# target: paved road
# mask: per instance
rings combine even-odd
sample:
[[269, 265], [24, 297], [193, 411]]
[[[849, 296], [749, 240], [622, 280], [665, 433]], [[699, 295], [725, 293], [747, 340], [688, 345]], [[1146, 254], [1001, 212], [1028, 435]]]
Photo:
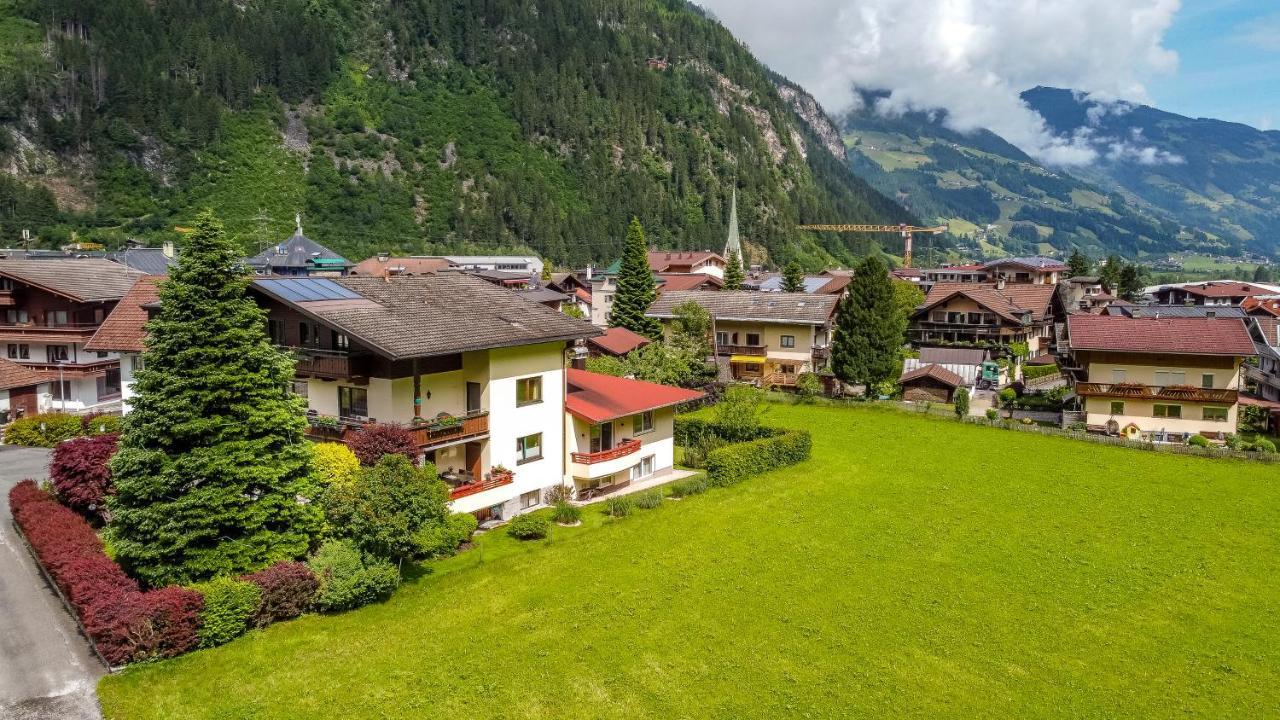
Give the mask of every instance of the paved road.
[[47, 451], [0, 446], [0, 613], [0, 720], [98, 720], [101, 716], [95, 692], [96, 682], [105, 670], [92, 654], [85, 640], [55, 594], [45, 583], [33, 561], [13, 527], [7, 499], [9, 489], [21, 479], [47, 477]]

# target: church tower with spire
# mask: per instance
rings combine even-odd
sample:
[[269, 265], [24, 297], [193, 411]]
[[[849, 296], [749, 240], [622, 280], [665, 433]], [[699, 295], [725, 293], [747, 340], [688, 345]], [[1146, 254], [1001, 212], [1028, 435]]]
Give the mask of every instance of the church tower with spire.
[[723, 255], [727, 262], [732, 253], [736, 253], [739, 260], [740, 265], [745, 266], [745, 260], [743, 256], [739, 233], [736, 204], [736, 186], [732, 192], [728, 235]]

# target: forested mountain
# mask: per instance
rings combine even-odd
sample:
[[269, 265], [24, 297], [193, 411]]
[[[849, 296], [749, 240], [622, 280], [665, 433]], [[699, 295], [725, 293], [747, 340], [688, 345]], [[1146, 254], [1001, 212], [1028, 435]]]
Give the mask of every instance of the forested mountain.
[[806, 235], [795, 224], [853, 219], [909, 222], [911, 215], [847, 171], [841, 151], [797, 116], [795, 107], [818, 107], [799, 90], [783, 87], [728, 31], [681, 0], [451, 0], [0, 0], [0, 190], [0, 245], [14, 245], [19, 228], [31, 227], [45, 246], [65, 243], [71, 236], [115, 245], [132, 236], [155, 241], [189, 220], [198, 207], [213, 206], [248, 252], [287, 235], [295, 212], [301, 210], [308, 235], [356, 259], [378, 251], [400, 252], [531, 250], [563, 264], [616, 258], [631, 215], [640, 217], [651, 240], [664, 247], [719, 248], [724, 241], [731, 188], [738, 185], [742, 233], [753, 259], [850, 262], [872, 238]]
[[1097, 257], [1116, 251], [1130, 257], [1179, 250], [1192, 238], [1173, 220], [1081, 180], [1061, 170], [1047, 168], [995, 134], [985, 130], [962, 134], [945, 127], [945, 113], [912, 113], [888, 116], [874, 111], [875, 94], [866, 93], [860, 110], [849, 113], [843, 122], [851, 167], [884, 193], [891, 195], [927, 221], [945, 222], [971, 251], [992, 254], [1068, 253], [1077, 247]]
[[1209, 234], [1208, 242], [1227, 254], [1238, 254], [1243, 248], [1273, 256], [1280, 236], [1280, 131], [1259, 131], [1245, 125], [1210, 119], [1193, 119], [1147, 106], [1121, 102], [1102, 102], [1069, 90], [1041, 87], [1023, 93], [1022, 98], [1042, 116], [1055, 133], [1083, 138], [1098, 152], [1098, 162], [1070, 170], [1081, 179], [1125, 196], [1132, 203], [1163, 213], [1185, 225]]

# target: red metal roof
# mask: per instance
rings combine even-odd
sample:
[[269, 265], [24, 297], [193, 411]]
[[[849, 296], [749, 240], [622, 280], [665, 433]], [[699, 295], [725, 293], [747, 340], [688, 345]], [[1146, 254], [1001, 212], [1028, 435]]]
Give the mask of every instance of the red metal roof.
[[1125, 352], [1233, 356], [1254, 356], [1256, 352], [1251, 336], [1243, 320], [1239, 318], [1206, 318], [1184, 317], [1158, 318], [1081, 314], [1073, 314], [1067, 318], [1070, 347], [1074, 350], [1101, 350]]
[[674, 405], [704, 397], [702, 392], [636, 380], [606, 375], [570, 368], [567, 372], [567, 395], [565, 403], [566, 410], [573, 415], [588, 422], [597, 423]]
[[623, 355], [650, 343], [649, 339], [625, 328], [609, 328], [600, 336], [589, 338], [587, 342], [612, 355]]
[[901, 384], [928, 377], [953, 387], [959, 387], [964, 385], [964, 379], [957, 374], [937, 364], [930, 364], [904, 374], [898, 379]]

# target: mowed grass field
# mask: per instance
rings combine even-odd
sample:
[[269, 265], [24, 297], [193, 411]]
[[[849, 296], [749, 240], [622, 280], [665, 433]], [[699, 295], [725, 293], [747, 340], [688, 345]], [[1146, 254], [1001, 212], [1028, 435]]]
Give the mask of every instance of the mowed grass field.
[[409, 584], [384, 604], [337, 616], [312, 616], [252, 633], [226, 646], [127, 671], [101, 681], [101, 699], [107, 718], [404, 718], [1151, 717], [1259, 718], [1280, 716], [1280, 469], [1257, 464], [1160, 455], [972, 426], [880, 409], [772, 406], [768, 422], [813, 430], [815, 455], [805, 464], [614, 521], [592, 514], [583, 528], [556, 532], [551, 542], [520, 545], [499, 533]]

